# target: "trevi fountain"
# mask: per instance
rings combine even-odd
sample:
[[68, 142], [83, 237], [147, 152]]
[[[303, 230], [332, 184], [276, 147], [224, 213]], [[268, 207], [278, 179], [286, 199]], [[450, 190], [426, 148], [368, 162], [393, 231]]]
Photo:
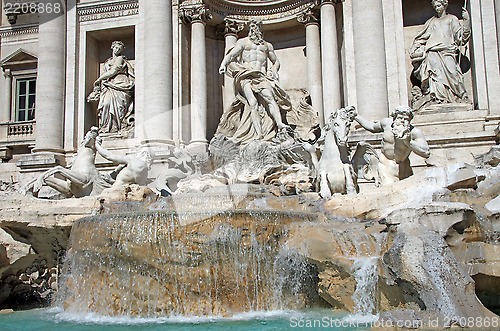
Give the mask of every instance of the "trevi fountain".
[[[499, 1], [366, 1], [218, 0], [196, 1], [65, 1], [15, 7], [16, 1], [5, 1], [0, 36], [1, 65], [5, 80], [0, 82], [9, 99], [0, 110], [17, 114], [15, 118], [1, 117], [8, 129], [5, 139], [0, 135], [1, 170], [0, 197], [0, 330], [164, 330], [281, 330], [298, 328], [342, 330], [378, 330], [462, 328], [499, 330], [500, 321], [500, 99], [498, 30], [494, 13], [500, 13]], [[19, 108], [21, 98], [30, 98], [31, 87], [37, 116], [28, 119], [29, 109]], [[37, 47], [31, 50], [29, 33], [37, 35]], [[36, 73], [36, 93], [28, 74]]]

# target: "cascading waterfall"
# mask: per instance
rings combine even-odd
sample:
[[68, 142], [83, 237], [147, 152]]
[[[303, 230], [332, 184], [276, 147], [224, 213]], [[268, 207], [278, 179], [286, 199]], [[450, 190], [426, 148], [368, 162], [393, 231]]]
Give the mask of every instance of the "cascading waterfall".
[[131, 316], [152, 317], [179, 315], [229, 315], [245, 311], [290, 309], [303, 308], [314, 299], [309, 289], [316, 288], [317, 274], [304, 258], [286, 246], [288, 230], [287, 225], [293, 222], [307, 221], [308, 215], [300, 212], [245, 211], [227, 211], [216, 214], [159, 212], [100, 215], [79, 220], [73, 227], [70, 246], [64, 267], [62, 284], [56, 303], [68, 312]]
[[365, 316], [373, 315], [376, 311], [376, 293], [378, 277], [378, 257], [359, 257], [354, 259], [354, 263], [352, 268], [356, 282], [356, 288], [353, 296], [353, 300], [355, 304], [354, 309], [354, 313], [358, 315]]
[[[356, 282], [356, 287], [352, 297], [354, 304], [353, 310], [354, 314], [353, 318], [359, 320], [368, 322], [377, 318], [377, 295], [378, 267], [382, 249], [388, 236], [384, 233], [363, 234], [362, 237], [354, 236], [355, 240], [356, 256], [352, 258], [353, 264], [351, 268]], [[371, 251], [367, 250], [367, 246]]]

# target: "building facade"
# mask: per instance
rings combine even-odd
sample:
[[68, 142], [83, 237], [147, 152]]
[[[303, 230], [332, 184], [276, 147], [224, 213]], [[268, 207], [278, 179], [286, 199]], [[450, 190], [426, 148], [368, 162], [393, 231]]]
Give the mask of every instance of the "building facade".
[[[160, 158], [175, 146], [184, 146], [194, 151], [204, 151], [215, 132], [222, 114], [234, 97], [231, 79], [217, 72], [225, 54], [239, 38], [247, 35], [247, 23], [252, 19], [260, 20], [265, 40], [271, 42], [281, 63], [280, 84], [295, 103], [299, 101], [302, 89], [307, 89], [322, 125], [332, 110], [349, 105], [355, 105], [361, 115], [374, 120], [388, 116], [396, 106], [414, 104], [412, 71], [415, 67], [409, 54], [414, 39], [435, 14], [430, 0], [270, 0], [112, 0], [62, 0], [46, 1], [41, 5], [34, 1], [8, 0], [3, 2], [0, 26], [0, 134], [0, 153], [4, 177], [35, 173], [57, 164], [67, 165], [86, 131], [92, 126], [101, 125], [103, 113], [98, 102], [90, 100], [98, 79], [106, 72], [109, 59], [114, 57], [111, 47], [114, 41], [120, 40], [125, 47], [119, 55], [127, 62], [127, 73], [133, 80], [134, 88], [128, 103], [127, 130], [104, 130], [103, 134], [107, 148], [124, 152], [145, 144], [156, 149]], [[471, 161], [473, 156], [487, 151], [495, 140], [495, 130], [500, 119], [500, 26], [500, 0], [469, 0], [466, 5], [470, 18], [470, 40], [459, 46], [459, 59], [469, 103], [444, 103], [416, 110], [413, 123], [423, 130], [435, 155], [445, 162]], [[365, 139], [377, 146], [381, 139], [357, 128], [353, 135], [353, 141]], [[463, 1], [449, 0], [448, 12], [462, 20]]]

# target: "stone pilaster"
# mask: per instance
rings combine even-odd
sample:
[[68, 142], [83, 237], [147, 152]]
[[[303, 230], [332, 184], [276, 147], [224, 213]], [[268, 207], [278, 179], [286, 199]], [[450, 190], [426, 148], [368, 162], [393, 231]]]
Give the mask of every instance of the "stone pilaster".
[[140, 0], [140, 10], [142, 10], [145, 18], [143, 23], [144, 35], [144, 39], [143, 43], [145, 52], [144, 61], [143, 74], [145, 78], [144, 95], [145, 105], [142, 116], [144, 123], [136, 123], [137, 126], [144, 127], [141, 138], [146, 142], [157, 142], [173, 144], [173, 55], [172, 0]]
[[[238, 22], [228, 18], [224, 18], [224, 27], [225, 49], [225, 54], [234, 46], [237, 41], [238, 37], [238, 33], [242, 31], [244, 27], [244, 23]], [[225, 110], [230, 106], [233, 101], [235, 97], [233, 82], [232, 78], [224, 74], [223, 104], [224, 110]]]
[[40, 22], [38, 38], [39, 41], [37, 85], [35, 109], [36, 131], [36, 140], [34, 152], [54, 152], [59, 153], [63, 151], [64, 109], [66, 54], [66, 19], [65, 15], [57, 15], [44, 13], [40, 13]]
[[499, 11], [495, 8], [499, 6], [499, 1], [495, 0], [482, 0], [480, 5], [481, 11], [481, 21], [472, 25], [472, 29], [479, 29], [479, 23], [484, 32], [483, 36], [484, 40], [484, 56], [488, 94], [489, 116], [494, 120], [498, 120], [500, 117], [500, 94], [497, 92], [500, 91], [500, 66], [499, 59], [497, 34], [494, 32], [498, 25], [499, 16], [495, 17], [495, 13]]
[[191, 25], [191, 73], [190, 77], [191, 99], [191, 135], [190, 148], [199, 151], [205, 150], [208, 143], [206, 134], [207, 130], [207, 87], [206, 56], [205, 23], [213, 17], [205, 5], [195, 5], [193, 6], [187, 6], [180, 8], [179, 15], [182, 22]]
[[368, 1], [352, 1], [353, 18], [354, 48], [357, 102], [357, 107], [361, 115], [371, 119], [380, 119], [388, 116], [388, 101], [387, 78], [383, 13], [382, 0], [372, 0]]
[[500, 56], [500, 0], [494, 0], [495, 12], [496, 21], [497, 39], [497, 45], [498, 53]]
[[318, 113], [321, 126], [325, 124], [324, 118], [323, 103], [322, 78], [321, 65], [320, 27], [319, 24], [318, 14], [310, 10], [296, 17], [299, 22], [305, 25], [306, 33], [306, 47], [307, 69], [307, 77], [308, 87], [311, 97], [312, 105]]
[[324, 118], [328, 118], [328, 114], [341, 107], [342, 103], [341, 97], [340, 72], [340, 67], [338, 49], [336, 13], [336, 1], [332, 0], [322, 0], [320, 6], [321, 28], [321, 56], [322, 70]]
[[12, 79], [11, 70], [9, 69], [5, 69], [3, 73], [5, 78], [5, 82], [4, 95], [3, 101], [0, 106], [0, 123], [4, 123], [10, 121], [11, 107], [12, 85]]

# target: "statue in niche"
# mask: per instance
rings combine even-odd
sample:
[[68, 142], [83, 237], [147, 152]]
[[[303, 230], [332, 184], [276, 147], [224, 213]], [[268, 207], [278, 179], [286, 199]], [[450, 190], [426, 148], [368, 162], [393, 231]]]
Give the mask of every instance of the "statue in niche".
[[[414, 107], [422, 108], [431, 104], [454, 103], [471, 103], [467, 95], [464, 83], [463, 75], [460, 65], [461, 54], [460, 47], [467, 44], [471, 35], [470, 15], [464, 7], [462, 11], [463, 23], [455, 16], [447, 13], [448, 0], [432, 0], [431, 3], [437, 15], [429, 19], [422, 30], [417, 34], [409, 51], [412, 64], [414, 68], [412, 75], [419, 81], [416, 85], [420, 92], [412, 90]], [[415, 101], [415, 93], [419, 98]]]
[[[25, 191], [32, 190], [34, 196], [38, 196], [38, 193], [43, 186], [48, 186], [56, 190], [61, 193], [66, 197], [82, 197], [92, 195], [99, 195], [103, 190], [111, 186], [110, 182], [106, 180], [104, 176], [98, 172], [95, 166], [96, 146], [96, 139], [98, 135], [98, 127], [91, 127], [85, 136], [77, 151], [77, 153], [71, 165], [66, 168], [61, 166], [57, 166], [47, 171], [38, 178], [32, 181], [25, 187]], [[55, 178], [56, 175], [63, 178]]]
[[114, 183], [107, 191], [119, 190], [128, 185], [136, 184], [144, 187], [147, 183], [148, 173], [152, 165], [154, 156], [148, 149], [144, 148], [140, 150], [134, 155], [119, 155], [111, 152], [102, 146], [102, 137], [97, 137], [95, 146], [100, 155], [106, 159], [120, 165], [115, 169], [111, 175], [112, 179], [114, 176]]
[[[252, 140], [261, 140], [268, 141], [275, 137], [277, 132], [281, 130], [287, 131], [290, 127], [282, 121], [281, 112], [291, 110], [291, 102], [289, 96], [278, 84], [280, 63], [271, 44], [263, 39], [263, 35], [261, 31], [259, 22], [252, 20], [249, 24], [249, 32], [247, 37], [238, 40], [225, 56], [219, 68], [219, 73], [229, 75], [234, 81], [235, 99], [230, 108], [223, 113], [217, 132], [239, 144], [246, 144]], [[268, 68], [268, 59], [272, 66]]]
[[[377, 169], [375, 179], [377, 184], [384, 185], [390, 184], [406, 178], [413, 174], [410, 163], [409, 156], [411, 152], [427, 159], [430, 155], [430, 149], [422, 131], [410, 124], [413, 117], [413, 112], [411, 108], [407, 106], [400, 106], [395, 109], [390, 118], [385, 118], [378, 121], [371, 121], [360, 116], [356, 113], [354, 119], [365, 129], [373, 133], [383, 132], [381, 144], [381, 152], [378, 158], [378, 162], [369, 162], [376, 165]], [[356, 155], [352, 157], [355, 165], [359, 157]], [[356, 154], [360, 154], [356, 150]], [[356, 164], [355, 168], [359, 168]]]
[[88, 96], [87, 101], [94, 101], [98, 102], [98, 111], [99, 133], [110, 133], [126, 131], [130, 130], [134, 124], [134, 102], [133, 104], [135, 79], [134, 69], [130, 63], [122, 53], [125, 47], [121, 41], [114, 41], [111, 46], [112, 53], [112, 57], [106, 60], [104, 64], [104, 72], [94, 83], [94, 91]]

